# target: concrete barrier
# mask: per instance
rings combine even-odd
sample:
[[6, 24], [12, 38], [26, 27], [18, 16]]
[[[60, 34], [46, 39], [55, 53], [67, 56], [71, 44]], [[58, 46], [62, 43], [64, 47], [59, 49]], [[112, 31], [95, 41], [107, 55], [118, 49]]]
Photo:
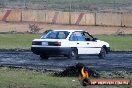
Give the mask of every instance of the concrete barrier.
[[0, 10], [0, 20], [3, 21], [7, 21], [7, 19], [10, 15], [12, 11], [13, 10], [9, 10], [4, 9]]
[[122, 16], [122, 26], [131, 27], [132, 27], [132, 13], [123, 13]]
[[[56, 23], [59, 24], [70, 24], [70, 20], [69, 17], [70, 13], [68, 12], [59, 12], [57, 18], [56, 19]], [[57, 14], [57, 13], [56, 12], [56, 14]]]
[[109, 26], [121, 26], [121, 14], [119, 13], [96, 13], [96, 25], [100, 25]]
[[34, 10], [22, 10], [22, 20], [23, 22], [28, 21], [36, 21], [36, 17], [35, 19], [36, 15], [35, 13], [37, 12]]
[[80, 12], [67, 12], [57, 11], [41, 10], [16, 10], [0, 9], [0, 21], [21, 22], [19, 21], [26, 22], [41, 22], [45, 23], [60, 24], [66, 24], [83, 25], [98, 25], [103, 26], [101, 25], [106, 26], [121, 26], [132, 27], [132, 13], [122, 13], [124, 14], [118, 13], [96, 13]]
[[13, 10], [1, 9], [0, 12], [0, 20], [3, 21], [15, 21], [16, 22], [21, 21], [21, 11], [19, 10]]
[[42, 10], [23, 10], [22, 13], [22, 21], [36, 22], [46, 22], [46, 11]]
[[46, 22], [49, 23], [54, 23], [52, 24], [56, 23], [59, 13], [59, 11], [46, 11]]
[[7, 21], [11, 21], [20, 22], [21, 20], [21, 10], [11, 10], [11, 11], [9, 15], [6, 20]]
[[95, 14], [93, 13], [84, 13], [76, 12], [72, 12], [71, 15], [71, 24], [80, 25], [95, 25]]
[[6, 10], [0, 9], [0, 20], [1, 22], [6, 12]]
[[34, 21], [41, 22], [46, 22], [46, 11], [44, 10], [37, 10], [36, 13], [36, 20]]

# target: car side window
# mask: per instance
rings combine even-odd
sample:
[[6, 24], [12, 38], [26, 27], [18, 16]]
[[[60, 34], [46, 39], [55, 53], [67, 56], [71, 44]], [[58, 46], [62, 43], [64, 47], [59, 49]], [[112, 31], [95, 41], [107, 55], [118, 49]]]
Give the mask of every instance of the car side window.
[[73, 34], [72, 34], [69, 39], [71, 41], [77, 41], [77, 39], [75, 35]]
[[91, 36], [86, 32], [83, 33], [83, 34], [87, 42], [88, 41], [93, 41], [93, 37]]
[[64, 32], [58, 32], [58, 39], [65, 39], [66, 37], [66, 36]]
[[47, 37], [47, 38], [51, 39], [54, 38], [52, 39], [56, 38], [57, 32], [50, 32], [50, 33]]
[[72, 33], [69, 39], [71, 41], [86, 41], [84, 36], [83, 36], [82, 32], [76, 32]]
[[49, 32], [45, 35], [42, 36], [41, 39], [66, 39], [69, 34], [69, 32], [65, 31], [51, 31]]

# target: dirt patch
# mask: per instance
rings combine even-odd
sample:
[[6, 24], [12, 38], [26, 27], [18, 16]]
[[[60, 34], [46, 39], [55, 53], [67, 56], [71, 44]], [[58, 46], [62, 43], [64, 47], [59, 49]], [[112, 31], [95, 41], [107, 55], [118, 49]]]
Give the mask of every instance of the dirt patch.
[[[97, 26], [85, 26], [69, 25], [64, 25], [52, 24], [48, 24], [38, 23], [40, 24], [35, 23], [41, 28], [43, 29], [38, 33], [42, 33], [46, 30], [53, 29], [82, 29], [87, 31], [91, 34], [99, 34], [97, 35], [107, 34], [105, 35], [115, 34], [119, 31], [120, 32], [123, 32], [125, 34], [132, 34], [132, 28], [120, 27], [113, 27]], [[29, 26], [29, 24], [33, 24], [31, 23], [7, 23], [1, 22], [0, 25], [0, 32], [9, 32], [13, 31], [18, 32], [28, 32], [30, 31]], [[120, 29], [120, 31], [118, 30]]]

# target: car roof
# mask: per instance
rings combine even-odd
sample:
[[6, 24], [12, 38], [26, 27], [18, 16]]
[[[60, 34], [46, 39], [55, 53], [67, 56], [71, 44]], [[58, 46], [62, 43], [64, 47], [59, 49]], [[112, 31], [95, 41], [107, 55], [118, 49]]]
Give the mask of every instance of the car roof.
[[70, 32], [81, 31], [85, 31], [83, 30], [72, 30], [68, 29], [70, 30], [65, 29], [61, 30], [63, 29], [57, 30], [59, 29], [55, 30], [52, 31], [66, 31]]

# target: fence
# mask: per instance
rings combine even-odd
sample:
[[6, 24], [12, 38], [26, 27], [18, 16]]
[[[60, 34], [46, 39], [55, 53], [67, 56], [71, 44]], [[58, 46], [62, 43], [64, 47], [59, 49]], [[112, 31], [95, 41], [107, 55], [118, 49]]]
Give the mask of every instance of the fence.
[[68, 12], [47, 10], [24, 10], [10, 9], [6, 10], [8, 9], [0, 9], [0, 21], [9, 22], [38, 22], [54, 24], [64, 24], [79, 25], [83, 25], [87, 26], [91, 25], [95, 26], [93, 25], [106, 26], [121, 26], [132, 27], [132, 13], [99, 13], [83, 12]]

